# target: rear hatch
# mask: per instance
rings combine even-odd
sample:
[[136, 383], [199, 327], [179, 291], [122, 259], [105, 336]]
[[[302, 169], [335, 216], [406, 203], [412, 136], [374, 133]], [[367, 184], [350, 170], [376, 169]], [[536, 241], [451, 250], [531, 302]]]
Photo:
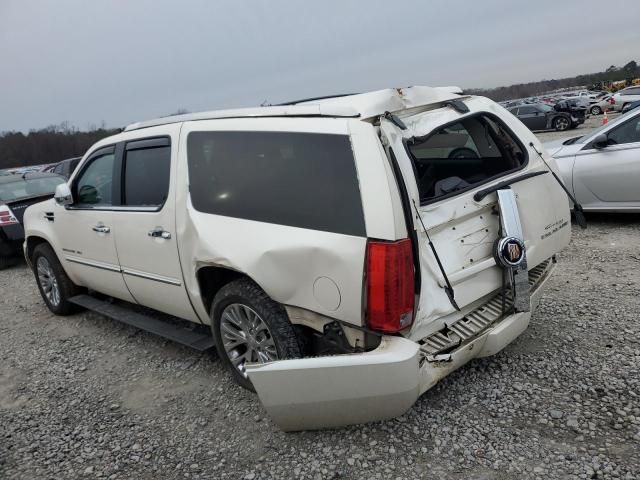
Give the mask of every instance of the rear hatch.
[[[497, 194], [492, 192], [481, 199], [473, 199], [476, 193], [493, 185], [531, 173], [549, 169], [529, 143], [542, 152], [549, 166], [555, 169], [555, 164], [532, 133], [504, 109], [484, 98], [468, 98], [463, 101], [470, 111], [463, 112], [448, 106], [416, 114], [397, 113], [401, 123], [386, 119], [381, 120], [381, 135], [397, 162], [405, 186], [417, 241], [421, 284], [418, 307], [410, 337], [416, 340], [432, 334], [481, 305], [502, 289], [503, 283], [503, 269], [497, 265], [494, 255], [500, 222]], [[568, 199], [551, 174], [542, 174], [509, 185], [515, 195], [523, 234], [529, 271], [548, 259], [568, 244], [570, 235], [570, 217]], [[446, 281], [430, 248], [420, 220], [424, 223], [455, 294], [455, 300], [461, 311], [456, 311], [445, 290]]]

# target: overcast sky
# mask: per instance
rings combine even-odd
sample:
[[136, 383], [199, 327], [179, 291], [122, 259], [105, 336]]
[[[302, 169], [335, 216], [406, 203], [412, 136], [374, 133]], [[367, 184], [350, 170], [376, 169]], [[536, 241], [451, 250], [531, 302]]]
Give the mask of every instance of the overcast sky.
[[119, 126], [185, 109], [195, 111], [273, 103], [305, 97], [410, 85], [458, 85], [464, 87], [487, 87], [601, 71], [611, 64], [620, 66], [632, 59], [640, 60], [640, 2], [635, 0], [517, 1], [512, 0], [334, 1], [223, 0], [199, 1], [0, 0], [0, 130], [28, 130], [66, 121], [83, 129], [103, 121], [109, 126]]

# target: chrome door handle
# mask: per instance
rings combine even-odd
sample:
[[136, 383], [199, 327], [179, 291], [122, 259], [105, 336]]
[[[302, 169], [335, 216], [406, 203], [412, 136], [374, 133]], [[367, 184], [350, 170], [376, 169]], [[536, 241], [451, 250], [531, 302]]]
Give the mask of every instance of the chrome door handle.
[[167, 240], [171, 238], [171, 233], [163, 230], [160, 226], [148, 232], [148, 236], [155, 238], [160, 238], [165, 239]]
[[92, 226], [92, 230], [99, 233], [109, 233], [110, 231], [110, 227], [102, 225], [97, 225], [93, 227]]

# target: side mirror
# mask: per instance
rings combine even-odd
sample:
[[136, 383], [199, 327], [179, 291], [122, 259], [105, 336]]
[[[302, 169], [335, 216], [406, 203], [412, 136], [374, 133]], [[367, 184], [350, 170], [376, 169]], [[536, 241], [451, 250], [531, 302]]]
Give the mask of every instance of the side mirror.
[[67, 183], [62, 183], [57, 186], [55, 191], [54, 198], [59, 205], [64, 206], [71, 205], [73, 202], [72, 194], [70, 189]]
[[606, 134], [602, 133], [595, 137], [593, 144], [594, 148], [600, 149], [604, 148], [608, 146], [608, 138]]

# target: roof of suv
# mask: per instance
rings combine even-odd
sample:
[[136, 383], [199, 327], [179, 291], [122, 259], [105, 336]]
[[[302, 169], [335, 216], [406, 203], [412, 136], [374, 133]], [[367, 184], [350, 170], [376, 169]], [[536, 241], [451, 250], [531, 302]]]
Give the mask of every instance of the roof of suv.
[[170, 116], [152, 120], [133, 123], [126, 127], [124, 131], [129, 131], [161, 125], [198, 120], [232, 118], [273, 117], [293, 116], [306, 117], [324, 116], [329, 117], [356, 117], [364, 119], [381, 115], [387, 112], [391, 112], [435, 104], [458, 98], [462, 95], [462, 90], [457, 87], [439, 87], [414, 86], [403, 88], [393, 88], [363, 93], [311, 99], [278, 105], [261, 107], [211, 111]]

